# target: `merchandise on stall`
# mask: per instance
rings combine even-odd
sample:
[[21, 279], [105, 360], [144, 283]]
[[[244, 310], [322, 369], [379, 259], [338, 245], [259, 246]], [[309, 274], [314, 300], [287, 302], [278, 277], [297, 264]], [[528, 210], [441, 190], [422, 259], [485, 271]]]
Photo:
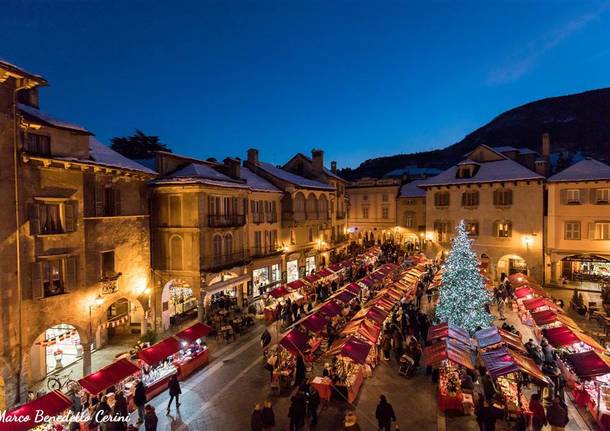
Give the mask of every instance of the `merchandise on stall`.
[[78, 382], [85, 391], [92, 395], [97, 395], [102, 393], [113, 386], [115, 391], [122, 390], [128, 392], [131, 390], [133, 381], [135, 376], [140, 374], [140, 369], [133, 363], [125, 358], [123, 358], [89, 375], [82, 378]]
[[47, 431], [56, 430], [55, 425], [67, 427], [63, 420], [42, 422], [36, 420], [37, 415], [61, 418], [67, 410], [71, 408], [73, 402], [65, 395], [59, 391], [55, 390], [12, 410], [8, 411], [0, 423], [0, 431]]

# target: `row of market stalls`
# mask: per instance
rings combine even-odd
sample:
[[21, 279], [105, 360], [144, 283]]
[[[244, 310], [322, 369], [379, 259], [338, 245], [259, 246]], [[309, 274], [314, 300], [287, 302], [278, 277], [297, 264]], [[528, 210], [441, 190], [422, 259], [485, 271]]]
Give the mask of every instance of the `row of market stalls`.
[[[133, 410], [132, 400], [136, 383], [141, 380], [145, 386], [148, 400], [164, 390], [171, 376], [176, 375], [182, 381], [196, 370], [209, 362], [208, 350], [204, 340], [212, 328], [199, 322], [139, 352], [137, 362], [126, 358], [121, 358], [107, 366], [79, 380], [82, 393], [76, 396], [98, 397], [105, 395], [110, 406], [114, 405], [116, 394], [122, 391], [129, 404]], [[58, 423], [65, 425], [62, 420], [41, 422], [36, 420], [36, 413], [49, 417], [60, 417], [68, 410], [73, 408], [73, 400], [59, 391], [53, 391], [7, 413], [4, 421], [0, 422], [0, 431], [51, 430]], [[12, 422], [11, 418], [25, 418], [30, 418], [19, 423]]]
[[594, 339], [583, 332], [579, 327], [546, 293], [541, 287], [524, 274], [514, 274], [509, 277], [511, 284], [515, 287], [516, 307], [522, 322], [531, 327], [533, 332], [538, 340], [546, 339], [550, 345], [559, 350], [558, 366], [567, 384], [570, 389], [577, 405], [588, 409], [602, 430], [610, 430], [610, 359], [607, 354], [607, 350]]
[[[335, 339], [323, 356], [332, 362], [332, 371], [329, 376], [319, 376], [314, 378], [311, 383], [318, 391], [322, 399], [328, 401], [333, 395], [350, 403], [354, 402], [365, 379], [371, 376], [374, 368], [379, 362], [379, 354], [378, 347], [384, 323], [402, 297], [412, 298], [415, 294], [416, 284], [425, 269], [425, 257], [421, 256], [417, 258], [419, 264], [402, 273], [400, 266], [393, 264], [385, 264], [358, 281], [344, 285], [329, 298], [313, 310], [311, 314], [295, 324], [291, 330], [281, 338], [279, 345], [280, 349], [279, 353], [290, 367], [294, 362], [293, 358], [301, 353], [307, 362], [315, 361], [313, 353], [328, 336], [329, 327], [338, 328]], [[277, 373], [285, 372], [281, 366]], [[359, 305], [364, 302], [364, 307]]]

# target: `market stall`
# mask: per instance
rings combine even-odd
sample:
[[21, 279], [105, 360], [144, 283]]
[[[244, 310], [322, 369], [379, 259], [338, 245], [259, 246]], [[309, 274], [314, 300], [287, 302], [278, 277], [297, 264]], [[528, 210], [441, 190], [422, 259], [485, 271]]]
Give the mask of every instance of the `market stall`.
[[184, 379], [198, 369], [209, 363], [209, 351], [203, 339], [212, 331], [212, 328], [202, 323], [198, 322], [188, 328], [181, 331], [173, 336], [181, 342], [182, 351], [181, 360], [179, 364], [180, 371], [179, 376]]
[[493, 326], [488, 328], [477, 331], [475, 335], [477, 342], [480, 351], [484, 351], [493, 350], [505, 346], [523, 354], [527, 354], [527, 351], [520, 337], [502, 329]]
[[361, 386], [364, 380], [365, 375], [370, 375], [370, 369], [366, 369], [367, 363], [371, 361], [370, 355], [372, 345], [355, 337], [350, 337], [345, 339], [336, 341], [325, 355], [336, 357], [334, 365], [334, 389], [340, 398], [349, 402], [353, 403], [357, 397]]
[[[7, 412], [0, 424], [0, 431], [50, 431], [56, 429], [54, 425], [67, 426], [67, 424], [60, 420], [40, 421], [35, 420], [37, 416], [60, 417], [72, 406], [72, 401], [60, 391], [55, 390], [12, 410]], [[22, 419], [27, 417], [27, 420]]]
[[147, 396], [152, 397], [165, 390], [170, 377], [176, 373], [180, 377], [178, 365], [174, 360], [174, 355], [181, 351], [181, 345], [179, 341], [172, 337], [170, 337], [154, 345], [139, 352], [138, 355], [142, 369], [142, 380], [146, 388]]
[[465, 346], [469, 348], [472, 346], [472, 341], [467, 331], [449, 324], [445, 322], [437, 325], [431, 326], [428, 331], [427, 337], [426, 339], [427, 343], [435, 343], [449, 339], [455, 340], [461, 343]]

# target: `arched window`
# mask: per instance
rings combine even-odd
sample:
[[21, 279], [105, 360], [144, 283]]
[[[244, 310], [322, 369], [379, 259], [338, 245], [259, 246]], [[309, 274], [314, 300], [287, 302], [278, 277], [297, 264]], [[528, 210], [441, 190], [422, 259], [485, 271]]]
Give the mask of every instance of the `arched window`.
[[495, 206], [508, 206], [512, 205], [513, 201], [513, 194], [511, 189], [500, 188], [495, 190], [494, 189], [493, 201]]
[[318, 202], [316, 196], [312, 193], [310, 193], [307, 198], [306, 206], [307, 218], [310, 219], [317, 219], [319, 218], [318, 211]]
[[170, 238], [170, 270], [183, 270], [183, 242], [181, 236], [175, 235]]
[[222, 243], [223, 241], [221, 236], [216, 234], [213, 238], [213, 255], [214, 261], [218, 263], [222, 260]]
[[293, 210], [295, 219], [299, 220], [303, 220], [305, 217], [305, 198], [303, 194], [304, 193], [299, 192], [295, 194], [294, 199], [294, 208]]
[[330, 217], [328, 203], [327, 197], [325, 195], [321, 195], [320, 199], [319, 200], [318, 205], [320, 216], [323, 219], [329, 219]]
[[230, 233], [226, 233], [224, 239], [224, 255], [228, 258], [230, 258], [233, 254], [233, 237]]

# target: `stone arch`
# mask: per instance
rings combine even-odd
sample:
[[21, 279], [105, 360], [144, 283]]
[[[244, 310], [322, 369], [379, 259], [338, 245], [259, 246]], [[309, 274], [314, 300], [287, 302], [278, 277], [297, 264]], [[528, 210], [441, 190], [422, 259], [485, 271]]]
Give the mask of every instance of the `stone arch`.
[[294, 204], [293, 211], [295, 219], [300, 220], [304, 219], [305, 217], [305, 197], [303, 193], [301, 192], [297, 192], [294, 196]]
[[96, 315], [97, 319], [92, 324], [95, 328], [95, 339], [97, 348], [106, 344], [114, 335], [131, 333], [135, 336], [136, 330], [141, 334], [145, 327], [145, 311], [148, 305], [144, 303], [140, 297], [128, 295], [118, 295], [108, 298], [96, 311]]
[[309, 193], [306, 203], [306, 208], [307, 218], [310, 219], [317, 219], [319, 218], [318, 213], [318, 201], [314, 193]]
[[194, 293], [193, 287], [189, 281], [177, 278], [168, 281], [163, 287], [161, 294], [162, 311], [161, 316], [162, 330], [169, 330], [171, 323], [171, 317], [184, 313], [186, 309], [190, 310], [192, 305], [197, 303], [196, 297]]
[[509, 275], [519, 272], [526, 274], [528, 274], [528, 265], [525, 259], [518, 255], [514, 254], [506, 254], [499, 258], [496, 265], [496, 277], [499, 278], [501, 277], [502, 273]]
[[330, 218], [329, 215], [329, 202], [325, 194], [322, 194], [319, 199], [318, 202], [318, 210], [320, 214], [321, 218], [325, 219]]
[[182, 270], [184, 266], [183, 264], [184, 260], [184, 255], [183, 240], [180, 235], [175, 234], [169, 237], [169, 242], [170, 270]]

